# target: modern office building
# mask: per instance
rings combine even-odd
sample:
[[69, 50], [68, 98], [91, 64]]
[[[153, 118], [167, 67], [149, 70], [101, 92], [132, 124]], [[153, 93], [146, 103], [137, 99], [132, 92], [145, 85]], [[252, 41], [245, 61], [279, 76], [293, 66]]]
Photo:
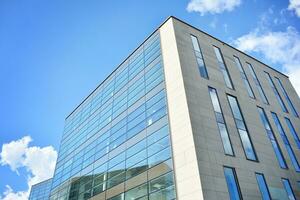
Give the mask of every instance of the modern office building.
[[64, 132], [52, 184], [51, 200], [71, 199], [116, 200], [131, 200], [135, 199], [148, 200], [211, 200], [242, 199], [246, 200], [271, 199], [300, 199], [300, 164], [300, 121], [299, 117], [300, 101], [287, 76], [221, 41], [174, 17], [170, 17], [160, 26], [91, 93], [66, 119]]
[[32, 186], [31, 189], [29, 197], [29, 200], [49, 200], [51, 189], [52, 179], [48, 179]]

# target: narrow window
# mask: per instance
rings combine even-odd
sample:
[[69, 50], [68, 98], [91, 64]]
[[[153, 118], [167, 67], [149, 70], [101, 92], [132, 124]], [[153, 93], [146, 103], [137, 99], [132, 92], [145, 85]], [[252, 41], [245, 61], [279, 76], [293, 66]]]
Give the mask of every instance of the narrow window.
[[257, 88], [262, 99], [265, 104], [269, 104], [266, 96], [259, 81], [253, 68], [251, 64], [249, 63], [247, 63], [247, 65], [251, 73], [251, 74], [256, 86], [257, 86]]
[[297, 172], [300, 172], [300, 169], [299, 164], [297, 160], [293, 150], [291, 146], [284, 130], [277, 115], [277, 114], [272, 112], [272, 116], [275, 123], [278, 131], [280, 134], [287, 151], [294, 167]]
[[282, 178], [282, 180], [283, 184], [288, 196], [289, 200], [296, 200], [295, 196], [293, 192], [292, 188], [288, 179]]
[[286, 100], [287, 100], [289, 106], [293, 113], [295, 117], [299, 117], [298, 113], [295, 108], [286, 91], [284, 88], [282, 83], [280, 79], [276, 77], [275, 78], [277, 81], [281, 91], [284, 95]]
[[264, 108], [258, 107], [257, 106], [259, 114], [262, 122], [267, 133], [267, 135], [271, 143], [275, 153], [280, 166], [282, 168], [286, 169], [287, 167], [286, 163], [282, 154], [282, 152], [277, 141], [275, 136], [271, 127], [268, 119], [263, 109]]
[[221, 52], [219, 48], [215, 46], [213, 46], [218, 63], [221, 73], [222, 71], [223, 77], [225, 81], [226, 86], [231, 89], [234, 89], [231, 78], [228, 71], [227, 67], [224, 61], [224, 59]]
[[209, 92], [212, 103], [214, 110], [217, 123], [223, 146], [225, 153], [225, 154], [233, 156], [234, 154], [230, 140], [226, 124], [220, 104], [217, 93], [216, 89], [209, 87]]
[[241, 200], [242, 198], [241, 192], [239, 186], [236, 174], [235, 169], [230, 167], [224, 167], [224, 173], [228, 189], [230, 198], [230, 200]]
[[253, 91], [246, 75], [244, 70], [242, 66], [239, 58], [235, 56], [234, 57], [234, 58], [236, 65], [238, 68], [240, 72], [241, 76], [242, 79], [247, 90], [249, 96], [254, 99], [255, 97]]
[[256, 177], [257, 181], [262, 197], [263, 200], [271, 200], [271, 198], [268, 187], [263, 174], [259, 173], [256, 173]]
[[198, 67], [201, 77], [208, 79], [208, 75], [207, 71], [203, 57], [202, 51], [201, 51], [199, 43], [197, 37], [196, 37], [193, 35], [191, 35], [191, 38], [194, 50], [195, 53], [198, 66]]
[[296, 144], [297, 144], [298, 149], [300, 149], [300, 140], [298, 135], [292, 124], [292, 123], [289, 118], [285, 117], [285, 120], [288, 127], [290, 131], [290, 132], [294, 139]]
[[257, 157], [250, 138], [247, 127], [246, 126], [245, 121], [239, 106], [236, 97], [230, 96], [232, 95], [227, 95], [227, 96], [235, 122], [244, 150], [245, 154], [247, 159], [257, 161]]
[[272, 89], [275, 95], [277, 100], [281, 107], [284, 113], [285, 112], [287, 113], [288, 112], [286, 107], [276, 87], [269, 73], [265, 72], [265, 74]]

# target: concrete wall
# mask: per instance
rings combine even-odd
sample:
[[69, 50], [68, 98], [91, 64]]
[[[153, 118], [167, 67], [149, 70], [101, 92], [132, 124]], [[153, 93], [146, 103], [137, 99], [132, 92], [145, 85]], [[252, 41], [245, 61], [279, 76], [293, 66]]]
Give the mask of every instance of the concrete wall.
[[[263, 173], [274, 199], [282, 199], [279, 193], [285, 194], [281, 180], [282, 176], [289, 179], [296, 196], [300, 199], [300, 189], [296, 182], [300, 177], [295, 171], [279, 134], [271, 117], [270, 110], [277, 113], [298, 159], [300, 162], [300, 153], [284, 121], [283, 116], [290, 118], [298, 133], [300, 133], [300, 119], [293, 116], [283, 95], [277, 87], [290, 113], [283, 113], [267, 80], [263, 71], [269, 72], [272, 77], [280, 77], [296, 109], [300, 112], [300, 103], [299, 98], [287, 77], [271, 69], [259, 62], [219, 41], [176, 19], [170, 18], [160, 29], [162, 49], [165, 70], [166, 84], [174, 158], [174, 162], [178, 199], [201, 199], [210, 200], [229, 199], [228, 191], [223, 172], [223, 165], [235, 167], [243, 199], [261, 199], [260, 193], [255, 176], [255, 172]], [[254, 162], [246, 159], [227, 99], [226, 93], [237, 97], [249, 131], [259, 162]], [[208, 91], [208, 86], [216, 88], [234, 151], [235, 157], [225, 156]], [[269, 119], [288, 166], [288, 170], [280, 169], [275, 154], [261, 122], [257, 110], [257, 105], [264, 108]], [[190, 34], [197, 36], [200, 44], [208, 72], [209, 80], [202, 78], [199, 73], [191, 41]], [[227, 89], [223, 77], [219, 69], [212, 45], [219, 47], [222, 52], [234, 85], [235, 90]], [[234, 62], [233, 55], [239, 57], [255, 94], [256, 100], [250, 98], [242, 81], [239, 71]], [[271, 105], [263, 104], [245, 62], [251, 62]], [[200, 178], [201, 184], [196, 180]]]

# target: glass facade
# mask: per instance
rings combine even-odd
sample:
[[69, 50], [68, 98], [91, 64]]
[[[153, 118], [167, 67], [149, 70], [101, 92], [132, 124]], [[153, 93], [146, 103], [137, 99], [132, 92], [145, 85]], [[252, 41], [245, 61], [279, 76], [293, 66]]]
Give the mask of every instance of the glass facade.
[[225, 81], [226, 86], [231, 89], [234, 89], [234, 87], [230, 76], [226, 65], [222, 54], [220, 49], [218, 47], [214, 46], [213, 46], [216, 57], [218, 62], [219, 68], [222, 73], [223, 77]]
[[[87, 199], [98, 194], [112, 200], [121, 199], [166, 199], [176, 199], [174, 182], [168, 119], [166, 101], [163, 66], [161, 55], [160, 40], [159, 34], [156, 32], [113, 72], [71, 115], [67, 117], [52, 185], [51, 200], [64, 199]], [[131, 180], [137, 177], [140, 182]], [[111, 191], [117, 192], [113, 196]]]
[[249, 63], [247, 63], [247, 65], [250, 71], [254, 82], [257, 87], [258, 90], [261, 97], [261, 98], [265, 104], [269, 104], [269, 103], [262, 87], [259, 80], [258, 79], [252, 65]]
[[256, 177], [257, 181], [262, 197], [263, 200], [271, 200], [271, 198], [268, 187], [263, 174], [259, 173], [256, 173]]
[[288, 179], [282, 178], [282, 182], [287, 193], [289, 200], [296, 200], [296, 198], [293, 192], [292, 188]]
[[234, 154], [230, 140], [226, 124], [223, 114], [218, 97], [216, 89], [209, 87], [209, 92], [213, 107], [215, 114], [216, 119], [219, 131], [223, 145], [223, 146], [225, 153], [225, 154], [233, 156]]
[[268, 119], [265, 112], [262, 107], [257, 107], [258, 109], [259, 114], [262, 122], [266, 131], [268, 137], [271, 143], [278, 161], [280, 167], [286, 169], [287, 167], [287, 165], [284, 158], [280, 147], [274, 134]]
[[300, 167], [294, 152], [287, 137], [285, 132], [277, 115], [277, 114], [272, 112], [272, 114], [271, 112], [275, 124], [276, 124], [277, 129], [282, 139], [287, 151], [290, 158], [294, 167], [297, 172], [300, 172]]
[[52, 179], [49, 179], [39, 183], [32, 186], [31, 189], [29, 197], [29, 200], [49, 200], [50, 194], [51, 189]]
[[208, 79], [208, 75], [207, 71], [203, 57], [202, 51], [201, 51], [199, 43], [197, 37], [196, 37], [193, 35], [191, 35], [191, 38], [195, 54], [198, 66], [198, 67], [201, 77]]
[[270, 85], [275, 95], [277, 100], [281, 107], [282, 111], [287, 113], [288, 112], [286, 107], [276, 87], [269, 73], [265, 72], [265, 74]]
[[255, 161], [257, 161], [257, 157], [253, 146], [251, 141], [245, 121], [241, 111], [236, 97], [229, 95], [227, 95], [227, 96], [231, 110], [232, 111], [236, 126], [240, 137], [245, 154], [247, 159]]
[[290, 132], [293, 137], [296, 144], [298, 148], [299, 150], [300, 148], [300, 140], [298, 135], [292, 123], [289, 118], [285, 117], [285, 120]]
[[242, 198], [241, 192], [239, 187], [238, 180], [236, 174], [235, 169], [230, 167], [224, 167], [224, 172], [225, 178], [227, 185], [230, 198], [230, 200], [241, 200]]
[[234, 58], [236, 65], [238, 68], [240, 72], [241, 76], [242, 79], [247, 90], [248, 94], [251, 98], [255, 98], [255, 96], [252, 89], [246, 74], [243, 68], [239, 58], [235, 56], [234, 57]]
[[284, 95], [285, 98], [288, 103], [289, 106], [292, 111], [292, 113], [293, 113], [295, 117], [299, 117], [298, 113], [289, 97], [284, 87], [283, 86], [283, 85], [280, 79], [276, 77], [274, 78], [276, 79], [278, 84], [281, 91]]

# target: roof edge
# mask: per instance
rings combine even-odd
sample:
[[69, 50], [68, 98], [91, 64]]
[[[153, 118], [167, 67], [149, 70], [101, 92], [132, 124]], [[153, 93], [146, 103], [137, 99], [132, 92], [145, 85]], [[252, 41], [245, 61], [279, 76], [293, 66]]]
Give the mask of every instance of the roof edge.
[[101, 81], [95, 89], [91, 91], [87, 97], [83, 99], [79, 105], [65, 118], [65, 120], [67, 119], [81, 106], [92, 94], [94, 92], [107, 80], [108, 80], [113, 73], [139, 48], [157, 31], [170, 19], [174, 19], [190, 27], [195, 29], [208, 36], [211, 37], [216, 40], [231, 48], [232, 48], [240, 53], [245, 55], [265, 66], [271, 69], [288, 78], [289, 78], [287, 75], [273, 68], [254, 57], [250, 55], [246, 54], [246, 53], [219, 39], [213, 36], [186, 22], [172, 15], [170, 15], [152, 32], [143, 40], [144, 41], [128, 55], [105, 79]]
[[174, 16], [170, 16], [169, 18], [172, 18], [190, 27], [195, 29], [208, 36], [211, 37], [216, 40], [222, 43], [224, 44], [222, 45], [226, 45], [231, 48], [232, 48], [242, 54], [247, 56], [263, 65], [271, 69], [272, 70], [273, 70], [286, 77], [287, 78], [289, 78], [289, 76], [288, 76], [282, 72], [281, 72], [278, 70], [268, 65], [254, 57], [244, 52], [229, 44], [215, 37], [204, 31], [203, 31], [196, 27], [178, 18]]

